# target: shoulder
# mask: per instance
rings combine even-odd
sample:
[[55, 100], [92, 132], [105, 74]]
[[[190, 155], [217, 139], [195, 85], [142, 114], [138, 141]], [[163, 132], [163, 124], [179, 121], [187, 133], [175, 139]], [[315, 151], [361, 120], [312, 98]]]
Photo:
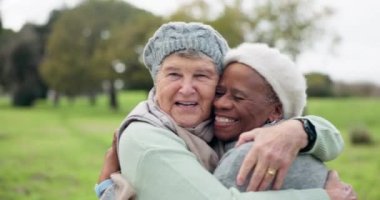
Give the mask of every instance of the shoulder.
[[176, 153], [177, 152], [188, 152], [185, 143], [174, 133], [166, 129], [156, 127], [144, 122], [132, 122], [123, 132], [119, 139], [118, 150], [118, 155], [122, 173], [125, 174], [130, 181], [135, 184], [142, 174], [146, 173], [153, 169], [162, 168], [167, 157]]
[[293, 189], [291, 188], [300, 189], [319, 188], [323, 188], [325, 184], [328, 174], [328, 170], [324, 163], [314, 157], [310, 155], [299, 155], [293, 162], [288, 172], [283, 185], [282, 189]]
[[247, 153], [248, 153], [254, 143], [255, 142], [248, 142], [236, 147], [232, 148], [224, 154], [220, 162], [228, 162], [228, 161], [236, 163], [236, 162], [241, 161], [242, 163], [242, 161]]
[[241, 165], [245, 157], [245, 156], [251, 148], [254, 142], [249, 142], [244, 144], [243, 144], [238, 147], [233, 148], [226, 153], [222, 158], [214, 172], [214, 176], [224, 185], [228, 188], [233, 187], [237, 188], [241, 191], [245, 191], [243, 188], [247, 187], [245, 186], [237, 186], [235, 182], [235, 180]]
[[130, 143], [127, 145], [137, 145], [141, 147], [145, 147], [148, 148], [153, 147], [157, 148], [162, 147], [166, 147], [170, 144], [175, 146], [179, 145], [180, 146], [185, 146], [184, 141], [180, 138], [173, 132], [168, 129], [157, 127], [148, 123], [144, 122], [132, 122], [123, 132], [120, 138], [120, 143], [121, 147], [123, 144]]

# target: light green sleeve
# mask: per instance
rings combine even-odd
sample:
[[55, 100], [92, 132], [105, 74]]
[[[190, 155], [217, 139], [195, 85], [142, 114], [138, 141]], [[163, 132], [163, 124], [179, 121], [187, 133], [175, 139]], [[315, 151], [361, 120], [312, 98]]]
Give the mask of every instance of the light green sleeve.
[[329, 161], [334, 159], [343, 151], [344, 143], [343, 139], [338, 129], [331, 123], [325, 119], [321, 117], [311, 115], [300, 117], [309, 120], [314, 126], [317, 134], [317, 138], [315, 143], [313, 147], [310, 151], [304, 153], [311, 154], [316, 157], [323, 161]]
[[327, 194], [324, 189], [292, 190], [257, 192], [241, 193], [234, 188], [227, 189], [211, 174], [201, 166], [192, 153], [188, 151], [183, 141], [173, 133], [167, 130], [154, 127], [150, 125], [140, 122], [134, 122], [126, 129], [120, 139], [119, 148], [119, 158], [122, 172], [128, 179], [134, 187], [137, 193], [137, 199], [142, 200], [160, 199], [171, 200], [195, 200], [235, 199], [237, 200], [242, 199], [273, 200], [277, 199], [286, 200], [302, 200], [300, 199], [322, 200], [329, 199]]

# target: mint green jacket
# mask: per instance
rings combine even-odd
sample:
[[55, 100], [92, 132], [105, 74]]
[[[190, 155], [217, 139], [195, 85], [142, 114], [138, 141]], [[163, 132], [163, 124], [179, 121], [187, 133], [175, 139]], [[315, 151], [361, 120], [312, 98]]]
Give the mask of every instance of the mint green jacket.
[[[319, 200], [330, 199], [324, 189], [291, 190], [256, 192], [248, 192], [242, 193], [234, 188], [226, 188], [209, 172], [200, 165], [196, 158], [187, 148], [183, 140], [167, 129], [158, 128], [143, 122], [132, 122], [124, 131], [120, 139], [119, 148], [119, 158], [122, 174], [126, 176], [136, 191], [138, 200], [150, 200], [154, 199], [173, 200], [188, 200], [245, 199], [270, 200], [274, 199], [291, 200], [305, 199], [312, 200]], [[307, 119], [315, 126], [317, 133], [317, 140], [310, 153], [322, 160], [330, 160], [335, 158], [342, 151], [343, 145], [343, 141], [339, 132], [332, 124], [322, 118], [308, 115]]]

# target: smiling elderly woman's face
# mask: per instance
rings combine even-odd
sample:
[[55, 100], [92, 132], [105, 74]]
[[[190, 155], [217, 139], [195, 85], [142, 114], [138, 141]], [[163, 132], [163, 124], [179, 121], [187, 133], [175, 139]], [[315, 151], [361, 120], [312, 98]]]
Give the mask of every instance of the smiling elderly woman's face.
[[214, 103], [215, 115], [215, 120], [214, 124], [215, 134], [217, 138], [224, 141], [235, 140], [243, 132], [248, 131], [254, 128], [260, 127], [268, 121], [272, 121], [279, 120], [282, 115], [282, 109], [281, 104], [269, 84], [262, 76], [249, 66], [239, 63], [232, 63], [227, 66], [217, 87], [216, 91], [216, 95]]
[[212, 103], [215, 94], [215, 90], [219, 77], [214, 63], [208, 58], [191, 58], [173, 54], [164, 59], [162, 63], [161, 68], [157, 75], [155, 86], [156, 86], [156, 97], [159, 107], [173, 118], [176, 123], [180, 126], [188, 128], [196, 126], [210, 117]]

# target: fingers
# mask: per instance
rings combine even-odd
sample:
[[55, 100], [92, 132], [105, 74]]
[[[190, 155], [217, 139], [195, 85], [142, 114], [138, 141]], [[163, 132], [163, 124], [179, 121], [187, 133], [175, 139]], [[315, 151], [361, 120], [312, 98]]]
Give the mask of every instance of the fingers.
[[271, 183], [272, 183], [276, 176], [278, 167], [276, 164], [272, 165], [274, 163], [271, 156], [267, 157], [263, 156], [265, 157], [258, 156], [258, 161], [257, 159], [256, 165], [250, 180], [247, 189], [247, 191], [261, 191], [267, 189]]
[[357, 200], [357, 195], [354, 190], [352, 186], [348, 184], [344, 184], [344, 185], [343, 189], [346, 194], [345, 196], [348, 197], [344, 199], [354, 200]]
[[358, 198], [357, 193], [356, 193], [351, 185], [347, 184], [347, 187], [345, 189], [350, 192], [349, 199], [352, 200], [357, 200]]
[[345, 183], [340, 181], [338, 173], [335, 171], [330, 171], [328, 175], [327, 181], [325, 187], [326, 191], [330, 197], [330, 199], [336, 199], [353, 200], [357, 200], [358, 198], [356, 193], [351, 185]]
[[115, 151], [117, 155], [117, 149], [116, 151], [117, 147], [118, 138], [119, 136], [117, 128], [114, 132], [113, 136], [112, 147]]
[[275, 179], [275, 182], [273, 184], [272, 189], [277, 190], [281, 189], [282, 186], [285, 180], [285, 178], [289, 169], [289, 168], [290, 167], [286, 168], [279, 169]]
[[236, 144], [235, 143], [235, 147], [241, 146], [240, 145], [254, 140], [256, 136], [255, 130], [250, 130], [252, 131], [245, 132], [240, 135], [238, 140]]
[[281, 189], [282, 186], [285, 180], [285, 178], [291, 165], [286, 163], [288, 162], [283, 162], [282, 160], [278, 160], [274, 159], [269, 156], [270, 157], [259, 157], [259, 159], [256, 163], [256, 166], [247, 189], [249, 189], [249, 191], [262, 191], [268, 189], [268, 188], [272, 183], [272, 189], [277, 190]]
[[273, 174], [267, 174], [268, 168], [268, 163], [264, 161], [266, 163], [261, 162], [257, 162], [257, 166], [255, 168], [249, 183], [247, 189], [247, 191], [258, 191], [259, 189], [260, 183], [264, 181], [264, 179], [267, 179], [267, 181], [272, 180], [275, 174], [275, 169], [272, 170], [274, 170]]
[[242, 186], [246, 181], [246, 179], [249, 174], [254, 168], [256, 164], [257, 156], [256, 151], [252, 151], [252, 148], [245, 157], [243, 162], [241, 166], [236, 179], [237, 185]]
[[278, 171], [274, 168], [269, 167], [266, 173], [265, 173], [263, 181], [261, 182], [258, 188], [258, 191], [262, 191], [267, 189], [276, 177], [278, 172], [276, 172]]
[[118, 134], [118, 130], [117, 128], [114, 132], [113, 137], [113, 144], [117, 142], [119, 135]]
[[327, 183], [327, 184], [332, 183], [340, 182], [339, 176], [337, 171], [334, 170], [330, 170], [328, 174]]

